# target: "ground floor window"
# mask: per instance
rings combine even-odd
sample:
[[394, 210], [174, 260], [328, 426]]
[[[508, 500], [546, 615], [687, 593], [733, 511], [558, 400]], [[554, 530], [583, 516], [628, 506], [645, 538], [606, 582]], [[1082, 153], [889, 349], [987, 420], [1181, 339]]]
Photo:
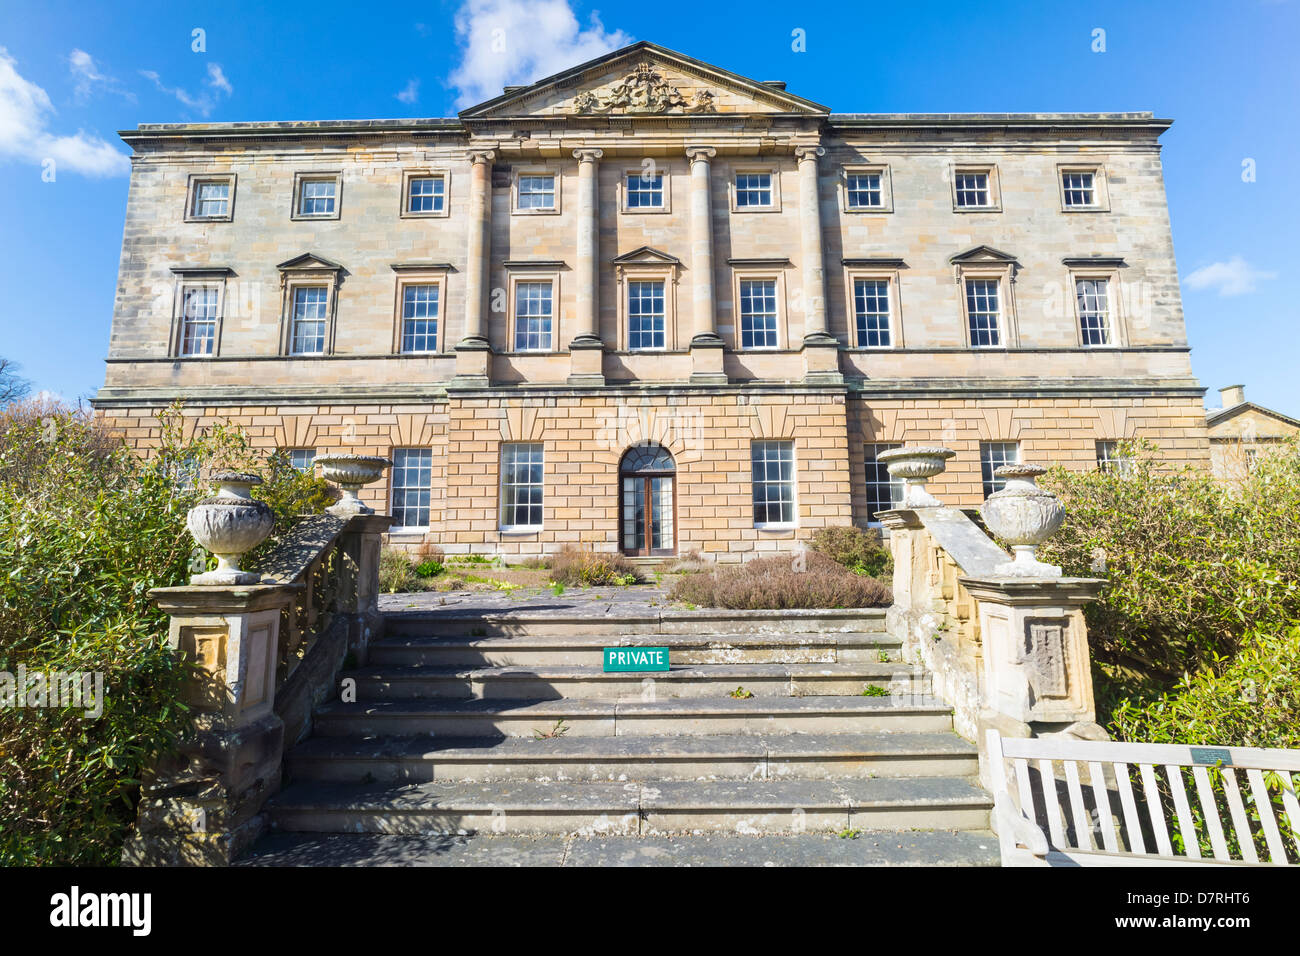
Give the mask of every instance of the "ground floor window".
[[998, 442], [980, 442], [980, 449], [983, 492], [985, 498], [1005, 487], [1005, 479], [997, 478], [994, 473], [1002, 465], [1019, 462], [1019, 444], [1015, 442], [1000, 441]]
[[872, 523], [878, 522], [877, 513], [898, 507], [903, 500], [904, 484], [902, 479], [892, 477], [889, 473], [886, 464], [878, 459], [879, 455], [887, 451], [903, 447], [901, 443], [877, 443], [865, 443], [865, 492], [867, 515], [867, 522]]
[[501, 465], [501, 512], [500, 523], [503, 530], [538, 529], [543, 525], [544, 465], [543, 445], [539, 443], [511, 443], [503, 446]]
[[292, 467], [298, 471], [303, 472], [309, 472], [313, 470], [316, 451], [311, 448], [294, 448], [288, 450], [289, 460]]
[[792, 525], [795, 521], [795, 475], [793, 441], [755, 441], [752, 445], [752, 488], [755, 526]]
[[425, 528], [429, 526], [431, 488], [432, 482], [432, 450], [425, 448], [400, 448], [394, 450], [392, 474], [392, 514], [395, 526]]
[[1123, 474], [1129, 474], [1132, 470], [1133, 458], [1120, 455], [1120, 442], [1115, 440], [1101, 440], [1096, 442], [1096, 454], [1097, 466], [1099, 470]]

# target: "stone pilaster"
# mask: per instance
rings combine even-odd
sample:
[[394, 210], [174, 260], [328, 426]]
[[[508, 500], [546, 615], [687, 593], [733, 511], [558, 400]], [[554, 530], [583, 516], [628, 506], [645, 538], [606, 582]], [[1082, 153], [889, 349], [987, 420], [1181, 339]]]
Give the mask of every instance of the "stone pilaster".
[[603, 344], [599, 335], [599, 310], [598, 306], [599, 272], [598, 240], [599, 236], [598, 163], [604, 152], [591, 148], [581, 148], [572, 151], [579, 164], [578, 187], [578, 217], [575, 271], [576, 275], [575, 334], [570, 344], [571, 369], [568, 382], [577, 385], [603, 385]]
[[496, 152], [491, 149], [471, 149], [470, 156], [472, 164], [470, 179], [470, 208], [467, 223], [467, 247], [465, 273], [465, 322], [463, 338], [457, 345], [456, 384], [487, 386], [490, 376], [490, 346], [487, 334], [487, 290], [489, 275], [491, 232], [491, 171]]
[[820, 383], [838, 383], [843, 381], [838, 362], [839, 343], [827, 330], [824, 261], [820, 207], [818, 157], [825, 151], [819, 146], [801, 146], [795, 151], [798, 162], [803, 302], [805, 325], [804, 341], [805, 380]]
[[692, 146], [685, 150], [690, 162], [690, 223], [693, 329], [690, 350], [692, 358], [691, 381], [710, 384], [725, 384], [727, 379], [723, 366], [724, 344], [716, 329], [716, 298], [714, 286], [712, 211], [711, 196], [711, 161], [716, 155], [716, 149], [705, 146]]

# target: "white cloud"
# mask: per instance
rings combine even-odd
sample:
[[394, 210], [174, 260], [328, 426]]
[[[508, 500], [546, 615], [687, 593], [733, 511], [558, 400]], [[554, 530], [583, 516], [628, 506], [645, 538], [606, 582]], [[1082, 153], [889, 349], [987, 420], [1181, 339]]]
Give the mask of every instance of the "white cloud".
[[129, 158], [103, 139], [80, 131], [73, 135], [57, 135], [47, 130], [48, 122], [55, 109], [44, 89], [22, 77], [18, 72], [16, 61], [0, 46], [0, 155], [40, 164], [52, 158], [56, 164], [56, 172], [65, 169], [93, 176], [122, 175], [130, 170]]
[[209, 115], [223, 96], [229, 97], [233, 92], [233, 87], [218, 63], [208, 63], [207, 70], [206, 88], [197, 94], [192, 94], [180, 87], [167, 87], [157, 72], [149, 70], [140, 70], [140, 74], [151, 81], [159, 91], [176, 98], [180, 103], [205, 117]]
[[119, 95], [130, 101], [135, 101], [135, 95], [124, 88], [118, 79], [104, 73], [89, 53], [76, 47], [68, 56], [69, 69], [74, 79], [74, 95], [79, 102], [84, 102], [97, 92], [106, 92]]
[[462, 54], [461, 62], [449, 77], [450, 84], [458, 89], [457, 105], [460, 109], [499, 95], [504, 86], [528, 83], [629, 44], [632, 38], [619, 29], [608, 33], [594, 12], [589, 26], [583, 30], [567, 0], [466, 0], [455, 15], [455, 27]]
[[1217, 262], [1194, 271], [1184, 277], [1184, 282], [1191, 290], [1216, 290], [1221, 297], [1235, 296], [1254, 292], [1258, 281], [1276, 279], [1278, 273], [1256, 269], [1239, 256], [1234, 256], [1225, 262]]
[[420, 81], [417, 79], [411, 79], [403, 90], [395, 94], [395, 98], [406, 104], [414, 104], [418, 102]]

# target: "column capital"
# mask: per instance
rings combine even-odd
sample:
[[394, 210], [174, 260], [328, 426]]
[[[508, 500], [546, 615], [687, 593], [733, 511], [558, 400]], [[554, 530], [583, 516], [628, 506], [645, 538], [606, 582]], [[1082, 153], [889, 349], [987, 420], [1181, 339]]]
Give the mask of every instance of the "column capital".
[[708, 146], [688, 146], [685, 150], [686, 155], [692, 163], [697, 161], [708, 162], [717, 155], [716, 149]]
[[819, 145], [805, 145], [803, 146], [797, 146], [794, 150], [794, 154], [800, 162], [810, 160], [814, 162], [821, 156], [825, 154], [825, 148]]
[[595, 162], [599, 160], [603, 157], [604, 153], [603, 149], [583, 147], [572, 150], [572, 155], [581, 163]]
[[497, 149], [488, 147], [474, 147], [469, 150], [469, 154], [472, 164], [476, 165], [483, 164], [490, 164], [495, 160]]

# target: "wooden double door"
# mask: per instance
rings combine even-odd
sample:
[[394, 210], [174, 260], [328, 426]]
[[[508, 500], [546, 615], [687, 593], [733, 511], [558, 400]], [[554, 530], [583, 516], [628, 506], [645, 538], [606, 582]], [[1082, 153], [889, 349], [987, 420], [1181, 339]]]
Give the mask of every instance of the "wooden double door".
[[620, 464], [620, 485], [621, 495], [620, 512], [621, 546], [623, 553], [632, 556], [670, 556], [676, 554], [675, 464], [668, 450], [657, 444], [636, 445], [625, 454]]

